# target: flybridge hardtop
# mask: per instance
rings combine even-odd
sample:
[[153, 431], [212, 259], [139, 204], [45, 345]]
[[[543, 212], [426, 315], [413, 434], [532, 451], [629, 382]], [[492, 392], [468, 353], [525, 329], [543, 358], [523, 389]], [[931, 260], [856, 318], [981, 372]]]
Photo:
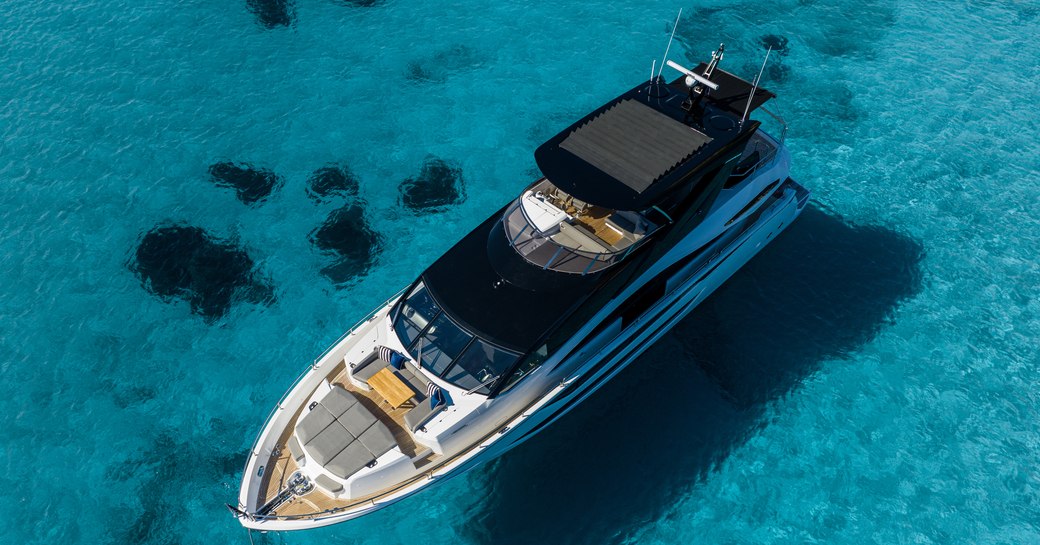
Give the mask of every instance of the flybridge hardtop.
[[[698, 97], [682, 76], [669, 84], [659, 80], [635, 87], [571, 125], [538, 148], [534, 155], [547, 182], [589, 207], [626, 212], [642, 210], [652, 206], [671, 208], [664, 203], [669, 191], [739, 139], [744, 130], [743, 109], [753, 110], [776, 95], [717, 68], [712, 79], [719, 87]], [[536, 346], [558, 321], [570, 314], [596, 287], [606, 282], [606, 267], [561, 269], [565, 263], [558, 258], [555, 266], [533, 266], [515, 246], [524, 234], [507, 233], [509, 222], [492, 215], [423, 272], [422, 281], [441, 309], [463, 328], [499, 346], [524, 354]], [[544, 245], [531, 252], [560, 252]], [[570, 262], [597, 264], [590, 259], [572, 258]], [[703, 74], [709, 65], [702, 62], [697, 70]], [[670, 218], [664, 212], [660, 223], [667, 224]], [[617, 264], [611, 275], [625, 267]]]
[[[683, 76], [668, 84], [660, 82], [639, 85], [584, 117], [537, 148], [535, 158], [541, 172], [560, 189], [581, 200], [614, 210], [641, 210], [655, 204], [665, 193], [697, 167], [710, 161], [712, 156], [733, 143], [743, 133], [745, 110], [753, 111], [776, 95], [723, 70], [715, 68], [710, 78], [719, 88], [698, 94], [685, 84]], [[693, 72], [705, 73], [710, 65], [702, 62]]]
[[547, 326], [563, 315], [595, 285], [597, 280], [594, 276], [569, 275], [532, 266], [511, 248], [501, 228], [499, 217], [492, 217], [466, 236], [425, 271], [421, 278], [439, 305], [459, 324], [501, 346], [517, 352], [525, 352], [540, 339]]
[[669, 60], [668, 64], [685, 76], [669, 84], [657, 74], [579, 120], [535, 150], [535, 159], [544, 174], [437, 259], [414, 283], [373, 311], [309, 366], [275, 407], [248, 456], [237, 506], [228, 506], [245, 527], [266, 530], [292, 530], [323, 526], [362, 516], [492, 459], [536, 434], [594, 392], [661, 336], [798, 216], [810, 193], [788, 177], [789, 155], [779, 141], [746, 116], [774, 95], [753, 84], [716, 68], [724, 50], [721, 45], [710, 61], [691, 71]]

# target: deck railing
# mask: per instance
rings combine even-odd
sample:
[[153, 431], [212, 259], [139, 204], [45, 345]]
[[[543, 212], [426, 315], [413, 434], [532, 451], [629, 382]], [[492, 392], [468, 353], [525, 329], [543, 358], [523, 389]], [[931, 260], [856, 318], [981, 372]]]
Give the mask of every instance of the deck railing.
[[[754, 164], [743, 168], [738, 167], [730, 174], [730, 178], [744, 178], [749, 177], [762, 168], [772, 164], [782, 146], [782, 140], [777, 140], [766, 132], [759, 129], [752, 138], [744, 152], [745, 157], [756, 151], [760, 151], [761, 157]], [[786, 133], [786, 124], [784, 127], [784, 133]]]
[[781, 128], [781, 132], [779, 141], [780, 145], [784, 144], [788, 130], [788, 126], [786, 122], [783, 117], [778, 114], [773, 112], [765, 107], [760, 107], [759, 109], [768, 115], [773, 119], [779, 123]]
[[344, 333], [318, 356], [312, 363], [306, 366], [282, 395], [265, 420], [250, 449], [251, 456], [247, 460], [242, 474], [248, 471], [250, 462], [254, 456], [259, 456], [257, 448], [264, 432], [278, 413], [285, 408], [283, 404], [287, 398], [308, 373], [317, 368], [317, 364], [345, 339], [370, 320], [381, 310], [405, 293], [406, 287], [376, 307]]
[[[503, 214], [503, 226], [510, 245], [527, 261], [541, 268], [566, 273], [584, 275], [604, 269], [624, 259], [632, 251], [649, 239], [653, 231], [646, 233], [642, 237], [625, 248], [609, 252], [593, 252], [563, 245], [553, 240], [552, 236], [540, 233], [524, 211], [521, 199], [516, 199]], [[535, 248], [526, 252], [520, 247], [526, 244], [536, 244]]]

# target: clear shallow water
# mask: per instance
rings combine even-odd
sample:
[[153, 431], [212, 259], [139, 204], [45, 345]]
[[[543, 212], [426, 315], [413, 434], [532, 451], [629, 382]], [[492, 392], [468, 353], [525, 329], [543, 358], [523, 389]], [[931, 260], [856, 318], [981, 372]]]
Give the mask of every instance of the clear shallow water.
[[[260, 25], [255, 4], [50, 3], [15, 0], [0, 21], [0, 281], [0, 399], [0, 541], [7, 543], [246, 543], [248, 537], [222, 506], [235, 498], [244, 454], [264, 417], [303, 364], [527, 183], [535, 173], [532, 152], [539, 142], [580, 115], [642, 79], [664, 45], [674, 4], [499, 5], [384, 2], [367, 8], [330, 0], [296, 1], [292, 27]], [[1040, 206], [1038, 125], [1040, 8], [1027, 2], [712, 3], [685, 7], [676, 57], [701, 61], [720, 40], [728, 44], [723, 67], [750, 78], [760, 61], [762, 35], [783, 35], [789, 44], [767, 81], [791, 127], [794, 176], [814, 191], [815, 206], [668, 337], [567, 418], [495, 463], [362, 520], [316, 531], [254, 538], [276, 543], [532, 542], [919, 543], [1034, 543], [1040, 541], [1038, 377]], [[140, 238], [157, 224], [195, 225], [244, 249], [273, 290], [273, 303], [235, 303], [225, 316], [203, 320], [182, 300], [163, 301], [145, 290], [131, 269]], [[368, 221], [384, 239], [380, 256], [367, 275], [339, 290], [320, 272], [332, 261], [307, 238], [344, 199], [317, 205], [305, 195], [306, 177], [330, 161], [346, 163], [358, 176]], [[398, 183], [417, 174], [431, 153], [462, 166], [467, 199], [441, 213], [418, 217], [397, 209]], [[224, 160], [249, 162], [282, 175], [285, 184], [260, 205], [247, 206], [209, 180], [208, 166]], [[639, 395], [661, 373], [670, 374], [667, 396], [686, 401], [668, 408]]]

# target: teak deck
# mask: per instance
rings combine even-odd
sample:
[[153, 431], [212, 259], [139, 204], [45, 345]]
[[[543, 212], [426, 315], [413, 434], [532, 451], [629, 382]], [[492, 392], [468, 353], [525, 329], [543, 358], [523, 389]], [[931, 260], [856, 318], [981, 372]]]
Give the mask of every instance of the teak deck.
[[[415, 461], [417, 455], [429, 449], [416, 443], [405, 426], [404, 417], [409, 407], [391, 409], [385, 400], [375, 391], [364, 391], [354, 386], [347, 377], [345, 366], [341, 364], [333, 372], [335, 376], [330, 382], [342, 387], [351, 393], [383, 423], [390, 429], [402, 452], [407, 456], [413, 459], [418, 467], [425, 465], [432, 459], [430, 453]], [[298, 466], [289, 452], [287, 443], [300, 416], [298, 411], [277, 442], [277, 455], [271, 457], [266, 466], [266, 471], [262, 481], [258, 505], [263, 505], [278, 494]], [[352, 499], [331, 497], [315, 486], [312, 491], [303, 496], [295, 498], [279, 507], [272, 515], [285, 516], [293, 516], [320, 515], [323, 510], [341, 508], [366, 501], [382, 493]]]
[[574, 204], [572, 198], [561, 199], [557, 197], [550, 196], [553, 205], [558, 207], [574, 218], [579, 223], [590, 231], [598, 238], [611, 245], [615, 245], [624, 237], [621, 233], [610, 227], [606, 223], [607, 218], [612, 214], [612, 210], [593, 205], [585, 205], [580, 211]]
[[607, 217], [611, 214], [610, 210], [594, 206], [589, 206], [579, 215], [574, 216], [576, 221], [580, 223], [594, 233], [597, 237], [611, 245], [616, 245], [623, 237], [621, 233], [608, 226], [606, 222]]

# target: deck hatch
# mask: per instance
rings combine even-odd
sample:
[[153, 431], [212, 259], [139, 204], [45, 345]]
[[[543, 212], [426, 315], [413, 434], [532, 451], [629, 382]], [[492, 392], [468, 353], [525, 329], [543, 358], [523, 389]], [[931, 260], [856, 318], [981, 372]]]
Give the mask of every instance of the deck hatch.
[[688, 158], [712, 139], [703, 133], [641, 103], [631, 99], [625, 99], [573, 131], [561, 142], [559, 146], [621, 182], [637, 193], [641, 193], [663, 175]]

